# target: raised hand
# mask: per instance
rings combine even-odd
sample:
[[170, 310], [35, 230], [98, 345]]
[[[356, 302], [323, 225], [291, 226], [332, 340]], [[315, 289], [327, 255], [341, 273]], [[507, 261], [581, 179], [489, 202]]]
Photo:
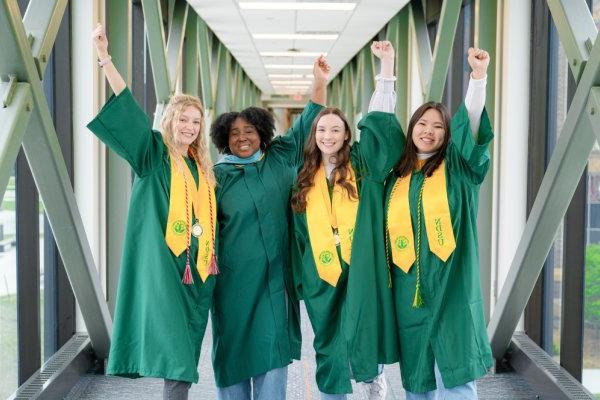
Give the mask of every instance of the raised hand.
[[390, 41], [374, 41], [371, 46], [371, 50], [374, 55], [378, 58], [382, 60], [387, 59], [393, 59], [395, 54], [393, 46]]
[[98, 23], [95, 29], [93, 30], [92, 35], [93, 41], [96, 47], [97, 55], [99, 59], [104, 59], [108, 57], [108, 42], [104, 26], [102, 24]]
[[468, 62], [472, 70], [472, 74], [471, 74], [474, 79], [481, 79], [485, 77], [487, 73], [487, 69], [489, 65], [490, 59], [488, 52], [482, 49], [476, 48], [468, 48]]
[[326, 84], [329, 78], [330, 67], [324, 55], [320, 55], [315, 61], [313, 66], [313, 70], [314, 80], [315, 84]]

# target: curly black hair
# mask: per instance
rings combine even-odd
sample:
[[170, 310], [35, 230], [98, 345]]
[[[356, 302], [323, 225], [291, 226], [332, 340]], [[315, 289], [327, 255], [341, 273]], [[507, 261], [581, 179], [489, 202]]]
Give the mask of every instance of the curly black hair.
[[237, 118], [241, 118], [245, 120], [256, 128], [259, 135], [262, 149], [264, 150], [269, 146], [274, 135], [275, 123], [273, 115], [267, 110], [257, 107], [249, 107], [239, 112], [230, 112], [219, 115], [211, 125], [210, 136], [215, 147], [222, 153], [231, 154], [229, 147], [229, 134], [232, 125]]

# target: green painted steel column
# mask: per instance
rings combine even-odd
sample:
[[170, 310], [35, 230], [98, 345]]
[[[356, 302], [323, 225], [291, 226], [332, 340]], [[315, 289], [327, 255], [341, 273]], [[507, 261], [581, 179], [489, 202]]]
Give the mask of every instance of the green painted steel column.
[[[132, 181], [132, 171], [128, 164], [120, 156], [106, 148], [106, 234], [105, 239], [106, 245], [107, 274], [106, 279], [107, 297], [111, 316], [114, 312], [120, 267]], [[114, 65], [121, 74], [129, 87], [131, 87], [132, 71], [132, 5], [130, 1], [114, 0], [106, 0], [107, 33], [110, 38], [110, 52]]]
[[409, 117], [409, 103], [410, 95], [409, 74], [410, 70], [409, 65], [409, 7], [404, 7], [394, 18], [388, 26], [388, 39], [393, 43], [395, 50], [395, 62], [396, 84], [397, 99], [396, 106], [396, 114], [402, 128], [406, 129]]
[[185, 43], [186, 55], [185, 76], [183, 89], [185, 93], [197, 96], [199, 95], [199, 82], [198, 78], [199, 70], [198, 32], [198, 17], [194, 10], [190, 10], [188, 13], [188, 20], [186, 26]]
[[436, 38], [435, 48], [433, 54], [433, 61], [426, 101], [435, 101], [440, 102], [442, 99], [450, 61], [456, 29], [460, 14], [462, 0], [447, 0], [443, 2]]
[[213, 84], [211, 66], [211, 59], [212, 55], [211, 46], [208, 29], [204, 21], [199, 17], [197, 17], [198, 23], [197, 31], [198, 39], [197, 41], [199, 49], [199, 69], [202, 93], [202, 98], [205, 108], [210, 109], [214, 109], [213, 94]]
[[[16, 159], [21, 147], [22, 140], [29, 122], [32, 113], [33, 101], [29, 83], [18, 83], [0, 83], [0, 93], [3, 97], [3, 104], [0, 105], [0, 140], [0, 202], [3, 198], [10, 175], [14, 168]], [[9, 89], [12, 92], [11, 98], [7, 98], [5, 94], [9, 93]]]
[[23, 22], [26, 32], [33, 37], [31, 48], [34, 58], [40, 79], [43, 79], [44, 74], [60, 25], [63, 16], [67, 5], [67, 0], [30, 0], [27, 10], [23, 18]]
[[[166, 104], [170, 98], [171, 92], [171, 88], [170, 75], [168, 71], [164, 32], [162, 22], [163, 21], [160, 0], [142, 0], [142, 5], [147, 35], [147, 39], [154, 81], [157, 103], [161, 103]], [[155, 127], [158, 126], [156, 122], [156, 115], [155, 118]]]
[[363, 53], [364, 61], [363, 67], [364, 67], [363, 73], [362, 86], [362, 114], [365, 115], [368, 111], [368, 109], [371, 97], [375, 88], [375, 75], [374, 58], [371, 53], [370, 49], [370, 45], [367, 45], [362, 48], [361, 52]]
[[189, 6], [185, 0], [176, 0], [175, 3], [172, 18], [170, 18], [169, 32], [166, 49], [167, 65], [167, 69], [169, 74], [170, 90], [170, 94], [174, 93], [178, 77], [181, 69], [183, 44], [184, 42], [184, 36], [186, 29], [187, 18]]
[[418, 60], [417, 64], [420, 72], [421, 86], [423, 97], [426, 99], [431, 80], [432, 68], [432, 49], [421, 0], [412, 0], [408, 7], [409, 11], [409, 19], [412, 24], [413, 32], [417, 46]]
[[38, 190], [45, 206], [46, 214], [49, 221], [70, 282], [79, 305], [95, 352], [99, 360], [107, 357], [110, 345], [110, 334], [112, 327], [112, 322], [79, 211], [48, 106], [39, 76], [39, 72], [33, 56], [18, 6], [15, 0], [6, 0], [0, 3], [0, 38], [2, 45], [2, 57], [0, 57], [0, 75], [15, 75], [18, 82], [26, 82], [30, 84], [33, 101], [32, 114], [22, 144]]

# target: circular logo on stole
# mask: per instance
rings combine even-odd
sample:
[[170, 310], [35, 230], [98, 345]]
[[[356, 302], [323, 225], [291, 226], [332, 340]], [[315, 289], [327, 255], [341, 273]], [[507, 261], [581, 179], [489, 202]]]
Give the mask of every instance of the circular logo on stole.
[[399, 236], [398, 238], [397, 236], [395, 243], [397, 248], [401, 250], [403, 250], [407, 248], [409, 243], [409, 241], [407, 237], [403, 236]]
[[186, 225], [184, 221], [182, 220], [176, 220], [172, 225], [172, 230], [175, 234], [180, 235], [181, 235], [185, 234], [186, 230]]
[[333, 254], [332, 252], [328, 250], [325, 250], [321, 252], [319, 256], [319, 260], [322, 264], [327, 265], [329, 265], [333, 260]]

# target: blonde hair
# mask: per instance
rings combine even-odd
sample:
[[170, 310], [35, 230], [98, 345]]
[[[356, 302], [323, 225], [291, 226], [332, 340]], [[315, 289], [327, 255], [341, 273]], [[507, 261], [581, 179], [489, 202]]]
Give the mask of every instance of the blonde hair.
[[199, 134], [189, 147], [188, 152], [198, 163], [204, 175], [213, 186], [215, 183], [215, 179], [213, 171], [213, 164], [209, 154], [204, 134], [204, 109], [201, 102], [197, 97], [186, 94], [174, 94], [171, 98], [164, 111], [161, 122], [161, 134], [164, 142], [170, 153], [178, 154], [175, 143], [175, 127], [180, 116], [187, 107], [191, 106], [197, 108], [200, 112], [202, 116]]

